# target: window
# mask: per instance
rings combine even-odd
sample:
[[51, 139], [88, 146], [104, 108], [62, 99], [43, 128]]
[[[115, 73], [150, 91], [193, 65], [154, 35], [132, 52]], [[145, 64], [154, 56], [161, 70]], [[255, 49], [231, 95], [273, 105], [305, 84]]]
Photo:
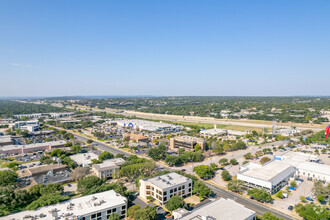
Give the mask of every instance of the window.
[[171, 188], [170, 193], [173, 193], [173, 189], [172, 190]]
[[174, 188], [174, 192], [177, 192], [177, 188]]
[[166, 191], [162, 194], [167, 195], [167, 191]]
[[190, 187], [188, 191], [191, 192], [191, 188]]
[[120, 213], [123, 215], [125, 215], [125, 210]]
[[107, 214], [111, 214], [111, 209], [109, 209], [108, 211], [107, 209]]
[[183, 184], [182, 189], [185, 189], [185, 185], [184, 186]]
[[126, 206], [122, 206], [123, 211], [125, 208], [126, 210]]
[[85, 220], [86, 218], [87, 217], [82, 217], [82, 219], [80, 220]]
[[93, 219], [97, 218], [96, 217], [96, 214], [92, 214], [91, 217]]
[[181, 190], [181, 186], [177, 189], [180, 190]]
[[189, 183], [189, 187], [191, 187], [191, 185], [193, 184]]
[[164, 201], [168, 200], [167, 199], [167, 197], [164, 197]]
[[146, 186], [146, 189], [150, 189], [151, 187], [150, 186]]
[[146, 194], [149, 195], [150, 195], [150, 191], [146, 191]]
[[116, 212], [117, 211], [115, 207], [113, 210], [112, 208], [112, 212]]
[[97, 217], [100, 217], [102, 214], [103, 213], [97, 213]]

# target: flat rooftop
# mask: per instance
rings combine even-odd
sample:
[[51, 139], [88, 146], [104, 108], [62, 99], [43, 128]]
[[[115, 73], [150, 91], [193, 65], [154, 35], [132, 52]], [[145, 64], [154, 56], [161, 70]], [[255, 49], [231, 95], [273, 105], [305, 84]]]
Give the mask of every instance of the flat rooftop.
[[192, 181], [192, 180], [188, 178], [178, 174], [174, 172], [170, 173], [155, 177], [149, 179], [145, 179], [145, 181], [147, 181], [161, 189], [165, 189], [173, 186], [183, 184], [187, 182], [188, 181]]
[[114, 168], [118, 167], [124, 163], [125, 163], [125, 160], [121, 158], [117, 158], [113, 159], [105, 160], [101, 163], [99, 164], [94, 164], [93, 167], [100, 171], [102, 170], [111, 169], [109, 168]]
[[[63, 220], [76, 220], [78, 216], [83, 216], [90, 213], [95, 212], [109, 208], [123, 205], [122, 206], [126, 205], [127, 199], [114, 191], [111, 190], [103, 192], [82, 197], [72, 199], [61, 203], [48, 206], [42, 207], [36, 210], [29, 211], [25, 211], [10, 215], [2, 217], [0, 217], [1, 220], [31, 220], [31, 217], [39, 216], [37, 219], [48, 220], [54, 219]], [[26, 218], [27, 216], [31, 216], [30, 218]], [[45, 217], [39, 217], [43, 215]]]
[[253, 211], [238, 203], [230, 199], [228, 199], [220, 198], [220, 199], [201, 207], [193, 211], [189, 214], [179, 219], [182, 220], [197, 220], [208, 219], [205, 217], [210, 217], [210, 219], [223, 220], [240, 220], [249, 218], [250, 216], [254, 216], [256, 215], [255, 211]]
[[24, 149], [35, 148], [49, 146], [54, 146], [63, 145], [67, 142], [63, 140], [59, 141], [54, 141], [41, 143], [37, 143], [24, 145], [12, 145], [2, 146], [0, 147], [0, 151], [3, 150], [3, 151], [7, 150], [22, 149], [22, 148]]
[[81, 165], [87, 164], [88, 165], [92, 163], [91, 160], [94, 159], [98, 159], [98, 155], [97, 155], [94, 153], [81, 153], [83, 154], [78, 154], [70, 156], [70, 158], [78, 164]]
[[274, 160], [269, 162], [264, 165], [259, 165], [259, 166], [252, 164], [254, 163], [248, 164], [245, 166], [249, 169], [240, 173], [243, 175], [267, 181], [270, 181], [282, 173], [283, 173], [287, 172], [285, 171], [294, 172], [295, 169], [291, 165], [283, 163], [279, 161]]
[[187, 136], [175, 136], [177, 137], [172, 137], [177, 141], [190, 142], [199, 141], [197, 142], [202, 142], [205, 140], [202, 138]]

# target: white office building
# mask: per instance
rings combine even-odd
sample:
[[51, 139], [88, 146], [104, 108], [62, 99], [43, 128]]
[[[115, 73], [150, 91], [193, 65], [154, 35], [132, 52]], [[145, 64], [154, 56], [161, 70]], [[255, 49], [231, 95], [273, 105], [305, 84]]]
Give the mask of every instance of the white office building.
[[108, 220], [110, 215], [113, 213], [117, 213], [122, 218], [126, 218], [127, 206], [127, 199], [114, 191], [112, 190], [103, 192], [86, 196], [75, 198], [61, 203], [48, 206], [42, 207], [36, 210], [26, 211], [16, 213], [8, 216], [0, 217], [0, 220], [32, 220], [36, 219], [41, 220]]
[[181, 220], [256, 220], [256, 212], [247, 208], [244, 206], [230, 199], [221, 198], [217, 200], [207, 204], [190, 212], [183, 209], [179, 209], [172, 212], [174, 219]]
[[265, 189], [269, 193], [273, 194], [277, 192], [286, 185], [287, 185], [291, 177], [294, 177], [296, 171], [295, 167], [288, 164], [285, 164], [280, 161], [273, 160], [263, 165], [257, 164], [251, 162], [241, 167], [241, 171], [237, 175], [237, 179], [244, 181], [246, 187], [251, 188], [256, 188]]
[[188, 178], [178, 174], [174, 172], [171, 173], [155, 177], [148, 179], [140, 179], [140, 195], [144, 200], [148, 200], [149, 196], [153, 198], [156, 202], [162, 205], [167, 202], [172, 196], [176, 195], [184, 198], [192, 195], [192, 180]]
[[166, 123], [160, 122], [151, 121], [135, 119], [125, 119], [121, 120], [115, 121], [116, 124], [122, 127], [129, 127], [134, 129], [138, 129], [153, 132], [157, 132], [164, 133], [177, 132], [181, 131], [183, 128], [183, 126]]
[[82, 154], [78, 154], [70, 156], [71, 159], [79, 165], [85, 167], [89, 167], [92, 162], [93, 159], [98, 159], [98, 155], [97, 155], [94, 153], [80, 153]]

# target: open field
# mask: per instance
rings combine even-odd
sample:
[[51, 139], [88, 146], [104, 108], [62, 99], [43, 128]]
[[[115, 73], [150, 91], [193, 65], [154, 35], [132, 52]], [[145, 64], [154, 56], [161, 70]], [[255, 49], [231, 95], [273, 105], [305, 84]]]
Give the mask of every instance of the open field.
[[[244, 131], [247, 129], [254, 130], [261, 132], [263, 128], [270, 129], [273, 123], [272, 121], [263, 121], [243, 119], [218, 119], [210, 117], [187, 116], [173, 115], [162, 114], [148, 113], [133, 111], [122, 110], [106, 108], [107, 109], [91, 108], [84, 106], [76, 105], [70, 108], [76, 108], [81, 110], [94, 111], [101, 111], [125, 116], [129, 117], [136, 117], [146, 119], [158, 120], [179, 123], [190, 123], [194, 124], [205, 125], [209, 128], [213, 127], [215, 124], [223, 126], [225, 125], [229, 127], [219, 127], [228, 129]], [[327, 125], [323, 124], [320, 125], [316, 124], [312, 124], [290, 123], [277, 123], [276, 125], [277, 127], [286, 128], [294, 126], [298, 129], [303, 130], [309, 129], [315, 131], [321, 131]]]

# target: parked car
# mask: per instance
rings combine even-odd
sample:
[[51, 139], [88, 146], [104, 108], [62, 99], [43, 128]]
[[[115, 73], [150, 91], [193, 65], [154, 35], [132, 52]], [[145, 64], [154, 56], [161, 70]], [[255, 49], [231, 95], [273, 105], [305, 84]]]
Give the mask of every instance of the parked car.
[[291, 187], [287, 187], [290, 189], [295, 191], [297, 189], [295, 187], [289, 186]]
[[308, 197], [306, 197], [306, 200], [313, 202], [314, 200]]
[[293, 206], [290, 205], [288, 208], [288, 210], [293, 210]]

